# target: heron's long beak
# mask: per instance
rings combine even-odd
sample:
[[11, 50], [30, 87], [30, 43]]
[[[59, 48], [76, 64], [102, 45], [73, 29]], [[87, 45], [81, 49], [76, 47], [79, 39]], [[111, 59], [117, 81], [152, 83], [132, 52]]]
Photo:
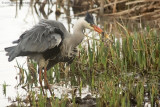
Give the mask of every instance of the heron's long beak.
[[109, 35], [107, 33], [103, 32], [103, 30], [97, 26], [96, 25], [92, 25], [92, 26], [96, 32], [97, 31], [100, 35], [101, 34], [107, 38], [108, 39], [109, 39]]
[[93, 25], [92, 28], [93, 26], [94, 30], [101, 34], [103, 31], [103, 30], [98, 27], [99, 26]]

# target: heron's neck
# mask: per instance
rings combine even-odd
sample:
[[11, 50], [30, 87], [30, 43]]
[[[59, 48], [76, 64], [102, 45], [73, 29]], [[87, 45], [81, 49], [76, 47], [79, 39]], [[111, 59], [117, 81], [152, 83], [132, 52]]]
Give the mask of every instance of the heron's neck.
[[79, 19], [76, 24], [75, 24], [73, 28], [72, 41], [73, 45], [75, 46], [79, 45], [82, 41], [84, 37], [84, 33], [83, 32], [84, 28], [83, 23], [84, 19]]

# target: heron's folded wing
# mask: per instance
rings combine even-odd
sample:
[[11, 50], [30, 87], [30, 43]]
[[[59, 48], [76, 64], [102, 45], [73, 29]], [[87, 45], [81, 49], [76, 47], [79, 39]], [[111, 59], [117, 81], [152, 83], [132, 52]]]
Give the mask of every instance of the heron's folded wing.
[[15, 41], [15, 43], [18, 43], [18, 47], [21, 51], [22, 52], [43, 52], [49, 49], [54, 48], [54, 47], [59, 45], [62, 41], [63, 37], [63, 33], [60, 29], [49, 25], [50, 24], [43, 23], [39, 23], [39, 24], [33, 27], [32, 29], [27, 31], [22, 34], [19, 40]]
[[34, 39], [25, 39], [21, 42], [18, 44], [20, 49], [22, 50], [20, 51], [27, 52], [43, 52], [49, 49], [55, 48], [54, 47], [59, 45], [61, 43], [62, 39], [60, 35], [55, 33], [51, 34], [50, 34], [46, 37], [42, 37], [41, 39], [43, 40], [39, 41], [37, 40], [38, 41], [34, 41]]

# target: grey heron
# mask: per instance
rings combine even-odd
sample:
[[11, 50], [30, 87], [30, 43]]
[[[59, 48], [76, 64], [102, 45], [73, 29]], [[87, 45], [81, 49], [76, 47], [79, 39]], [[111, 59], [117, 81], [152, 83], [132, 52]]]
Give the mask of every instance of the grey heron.
[[87, 13], [85, 17], [86, 18], [82, 18], [78, 19], [73, 28], [73, 34], [69, 33], [61, 22], [50, 20], [41, 20], [39, 23], [29, 30], [25, 31], [20, 37], [18, 40], [12, 42], [17, 45], [5, 48], [5, 51], [8, 53], [5, 55], [9, 56], [8, 60], [9, 62], [13, 60], [15, 58], [21, 56], [28, 56], [32, 59], [37, 62], [38, 66], [39, 76], [39, 81], [42, 88], [42, 91], [44, 95], [44, 90], [42, 84], [41, 74], [44, 69], [44, 80], [51, 94], [52, 96], [52, 94], [47, 78], [47, 70], [48, 70], [56, 64], [60, 62], [64, 62], [71, 63], [73, 60], [76, 54], [76, 48], [81, 42], [85, 36], [83, 32], [84, 29], [86, 28], [97, 31], [98, 33], [102, 33], [103, 32], [100, 28], [95, 25], [93, 17], [90, 13]]

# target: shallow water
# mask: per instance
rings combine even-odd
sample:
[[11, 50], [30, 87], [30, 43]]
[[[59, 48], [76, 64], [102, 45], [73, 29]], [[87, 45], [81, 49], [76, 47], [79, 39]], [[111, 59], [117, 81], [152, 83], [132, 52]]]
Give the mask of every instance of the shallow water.
[[[15, 6], [4, 6], [4, 4], [1, 4], [0, 9], [0, 29], [1, 29], [0, 34], [1, 37], [0, 42], [0, 78], [0, 104], [1, 106], [5, 106], [9, 104], [7, 97], [14, 98], [19, 92], [19, 94], [23, 91], [16, 91], [18, 90], [13, 87], [16, 86], [17, 82], [17, 80], [15, 79], [18, 72], [16, 72], [17, 70], [15, 66], [16, 66], [16, 60], [18, 60], [19, 63], [25, 63], [25, 58], [18, 58], [18, 59], [11, 61], [13, 62], [8, 62], [8, 58], [5, 54], [4, 48], [8, 46], [11, 46], [12, 41], [18, 39], [19, 35], [26, 29], [30, 27], [33, 24], [31, 23], [27, 23], [23, 20], [25, 16], [26, 15], [21, 12], [19, 12], [19, 17], [17, 18], [13, 17], [15, 16]], [[6, 89], [6, 97], [3, 95], [2, 84], [4, 84], [4, 82], [8, 85]], [[28, 10], [26, 9], [28, 8], [24, 8], [24, 11]], [[29, 20], [27, 21], [31, 21], [33, 20]]]

